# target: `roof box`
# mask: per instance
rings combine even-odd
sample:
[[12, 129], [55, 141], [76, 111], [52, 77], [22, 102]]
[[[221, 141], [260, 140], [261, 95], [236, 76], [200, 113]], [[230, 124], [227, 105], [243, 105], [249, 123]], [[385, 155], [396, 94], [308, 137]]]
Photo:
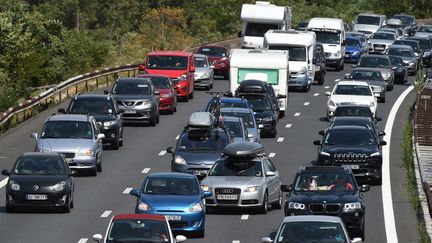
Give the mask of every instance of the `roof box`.
[[212, 126], [214, 122], [214, 117], [211, 113], [207, 112], [195, 112], [193, 113], [192, 113], [188, 121], [187, 126], [191, 128], [208, 128]]
[[262, 144], [255, 142], [236, 142], [234, 143], [229, 144], [224, 148], [223, 155], [229, 157], [257, 157], [262, 153], [264, 152], [264, 148]]

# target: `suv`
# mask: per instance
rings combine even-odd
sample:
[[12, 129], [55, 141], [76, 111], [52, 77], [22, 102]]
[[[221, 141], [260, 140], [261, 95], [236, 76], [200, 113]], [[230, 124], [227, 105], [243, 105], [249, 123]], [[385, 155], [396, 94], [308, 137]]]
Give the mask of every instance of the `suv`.
[[343, 105], [339, 105], [334, 112], [333, 118], [338, 117], [354, 116], [359, 117], [367, 117], [375, 121], [375, 123], [382, 120], [382, 118], [380, 117], [376, 117], [371, 111], [368, 105], [349, 104], [345, 104]]
[[326, 69], [326, 59], [323, 46], [322, 43], [316, 43], [315, 46], [315, 50], [313, 58], [313, 61], [312, 61], [315, 66], [315, 81], [317, 81], [319, 85], [323, 85], [325, 81]]
[[159, 100], [160, 92], [155, 89], [151, 81], [146, 78], [119, 78], [113, 86], [111, 92], [118, 104], [119, 108], [124, 110], [124, 119], [132, 121], [146, 121], [150, 122], [150, 125], [155, 126], [159, 121]]
[[417, 37], [419, 36], [408, 37], [408, 40], [414, 40], [419, 42], [420, 49], [423, 53], [422, 58], [421, 56], [422, 60], [423, 65], [424, 65], [430, 68], [432, 67], [432, 35], [430, 35], [426, 37]]
[[123, 145], [123, 110], [119, 109], [117, 103], [110, 94], [105, 95], [103, 94], [92, 94], [77, 94], [70, 102], [66, 110], [62, 108], [57, 111], [61, 113], [78, 114], [89, 114], [95, 117], [100, 131], [106, 136], [103, 140], [104, 143], [110, 143], [111, 147], [116, 150]]
[[102, 172], [102, 151], [103, 153], [102, 140], [106, 136], [99, 132], [96, 120], [93, 116], [88, 115], [66, 114], [62, 114], [60, 115], [53, 115], [49, 116], [44, 125], [40, 136], [36, 133], [32, 133], [32, 137], [37, 140], [35, 151], [38, 152], [55, 152], [63, 154], [71, 169], [75, 169], [90, 170], [92, 176], [96, 176], [98, 172]]
[[285, 202], [284, 208], [285, 216], [304, 215], [322, 215], [337, 216], [341, 218], [347, 228], [351, 238], [358, 237], [364, 240], [365, 236], [365, 206], [362, 193], [370, 190], [369, 185], [358, 186], [351, 170], [348, 166], [308, 167], [301, 167], [297, 172], [291, 185], [285, 185], [281, 186], [282, 191], [288, 192]]
[[352, 170], [357, 178], [375, 182], [377, 185], [381, 185], [382, 181], [381, 171], [382, 165], [382, 146], [387, 144], [379, 139], [371, 128], [365, 125], [332, 125], [324, 131], [322, 140], [315, 140], [313, 144], [318, 146], [317, 164], [321, 166], [329, 166], [348, 165]]

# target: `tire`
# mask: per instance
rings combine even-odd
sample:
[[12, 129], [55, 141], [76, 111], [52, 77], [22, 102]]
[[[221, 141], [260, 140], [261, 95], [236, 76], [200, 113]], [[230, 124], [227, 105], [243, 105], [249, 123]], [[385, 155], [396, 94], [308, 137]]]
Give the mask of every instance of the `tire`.
[[385, 103], [385, 97], [381, 98], [379, 100], [380, 103]]
[[175, 112], [177, 112], [177, 106], [176, 104], [173, 110]]
[[307, 93], [308, 91], [308, 85], [306, 85], [306, 86], [302, 88], [302, 92], [303, 92]]
[[6, 205], [6, 213], [15, 213], [16, 211], [15, 207], [8, 205]]
[[156, 126], [157, 122], [157, 116], [158, 115], [154, 114], [149, 122], [150, 122], [150, 126]]
[[193, 234], [194, 237], [199, 238], [204, 238], [205, 234], [205, 230], [201, 230], [196, 232]]
[[114, 150], [118, 150], [120, 146], [120, 136], [118, 132], [115, 139], [115, 140], [111, 142], [111, 148]]
[[283, 195], [281, 191], [279, 191], [278, 199], [272, 206], [272, 208], [277, 209], [281, 209], [283, 204]]
[[183, 97], [183, 101], [186, 102], [190, 101], [189, 100], [189, 95], [187, 95]]
[[342, 62], [340, 68], [340, 70], [344, 70], [344, 62]]
[[283, 118], [285, 115], [285, 111], [281, 111], [280, 109], [279, 114], [279, 118]]
[[270, 136], [271, 138], [275, 138], [277, 134], [277, 131], [276, 126], [275, 129], [274, 127], [270, 133]]
[[341, 71], [341, 66], [339, 65], [338, 64], [335, 68], [336, 71], [339, 72]]
[[90, 169], [90, 176], [97, 176], [97, 167], [99, 166], [95, 166], [95, 167]]
[[63, 206], [62, 207], [62, 212], [65, 213], [70, 213], [71, 205], [70, 204], [70, 200], [68, 197], [68, 200], [67, 205]]
[[193, 99], [194, 97], [194, 92], [193, 92], [188, 95], [189, 99]]
[[382, 173], [381, 171], [379, 175], [375, 180], [375, 185], [382, 185]]
[[123, 139], [124, 141], [123, 134], [123, 128], [122, 126], [121, 133], [121, 137], [120, 135], [121, 139], [120, 141], [119, 139], [119, 146], [123, 146]]
[[157, 112], [156, 121], [157, 124], [161, 123], [160, 122], [160, 116], [159, 112]]
[[259, 210], [262, 214], [266, 214], [268, 211], [268, 193], [266, 190], [263, 200], [262, 205], [261, 205]]
[[102, 161], [101, 161], [97, 164], [96, 168], [97, 172], [102, 172]]
[[70, 208], [74, 208], [74, 202], [73, 197], [71, 192], [70, 197], [71, 201], [70, 204]]

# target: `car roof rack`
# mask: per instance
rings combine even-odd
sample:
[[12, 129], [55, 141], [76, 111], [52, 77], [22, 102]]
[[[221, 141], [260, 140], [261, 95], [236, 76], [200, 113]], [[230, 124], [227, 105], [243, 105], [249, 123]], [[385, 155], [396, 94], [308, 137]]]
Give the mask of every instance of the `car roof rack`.
[[235, 142], [230, 144], [229, 144], [225, 147], [223, 151], [223, 155], [230, 158], [235, 157], [239, 157], [243, 158], [245, 157], [252, 158], [259, 157], [265, 155], [264, 150], [264, 148], [262, 144], [255, 142]]

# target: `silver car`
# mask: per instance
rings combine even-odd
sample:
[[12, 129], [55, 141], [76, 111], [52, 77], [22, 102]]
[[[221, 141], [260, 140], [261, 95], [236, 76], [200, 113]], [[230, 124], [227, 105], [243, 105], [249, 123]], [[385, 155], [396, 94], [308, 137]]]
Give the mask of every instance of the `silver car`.
[[102, 172], [102, 153], [103, 149], [102, 144], [102, 139], [105, 138], [105, 134], [100, 133], [95, 119], [93, 116], [73, 114], [66, 114], [64, 115], [53, 115], [48, 118], [43, 127], [40, 136], [36, 133], [32, 133], [32, 137], [36, 139], [37, 142], [35, 150], [37, 152], [57, 152], [63, 154], [71, 169], [83, 169], [90, 170], [92, 176], [96, 176], [98, 172]]
[[398, 57], [402, 58], [405, 67], [407, 67], [408, 73], [412, 75], [416, 75], [419, 68], [419, 65], [418, 60], [411, 46], [405, 45], [390, 45], [387, 50], [386, 53], [388, 55], [398, 56]]
[[233, 139], [233, 142], [237, 142], [248, 141], [249, 138], [253, 138], [253, 135], [248, 133], [247, 129], [244, 124], [243, 119], [240, 117], [234, 117], [224, 116], [223, 119], [223, 124], [226, 128]]
[[259, 127], [256, 123], [256, 121], [254, 113], [251, 109], [243, 108], [239, 108], [235, 107], [231, 108], [225, 107], [227, 108], [221, 108], [219, 113], [223, 116], [241, 117], [243, 120], [244, 124], [247, 129], [249, 135], [248, 136], [248, 141], [255, 142], [260, 142], [260, 132]]
[[195, 81], [194, 84], [195, 87], [201, 87], [206, 89], [209, 90], [213, 88], [214, 72], [214, 66], [211, 66], [206, 55], [199, 54], [195, 54], [194, 57], [196, 70], [194, 74]]
[[369, 53], [374, 54], [384, 54], [389, 45], [393, 44], [393, 43], [397, 38], [396, 34], [395, 33], [380, 31], [374, 33], [367, 42], [369, 46]]
[[238, 142], [227, 145], [223, 152], [223, 156], [215, 163], [201, 183], [201, 186], [204, 191], [212, 191], [212, 196], [205, 199], [207, 208], [216, 207], [229, 207], [258, 208], [262, 213], [266, 213], [269, 209], [269, 205], [280, 210], [282, 206], [282, 193], [280, 188], [281, 182], [278, 172], [270, 159], [265, 156], [263, 147], [260, 143], [250, 142]]

